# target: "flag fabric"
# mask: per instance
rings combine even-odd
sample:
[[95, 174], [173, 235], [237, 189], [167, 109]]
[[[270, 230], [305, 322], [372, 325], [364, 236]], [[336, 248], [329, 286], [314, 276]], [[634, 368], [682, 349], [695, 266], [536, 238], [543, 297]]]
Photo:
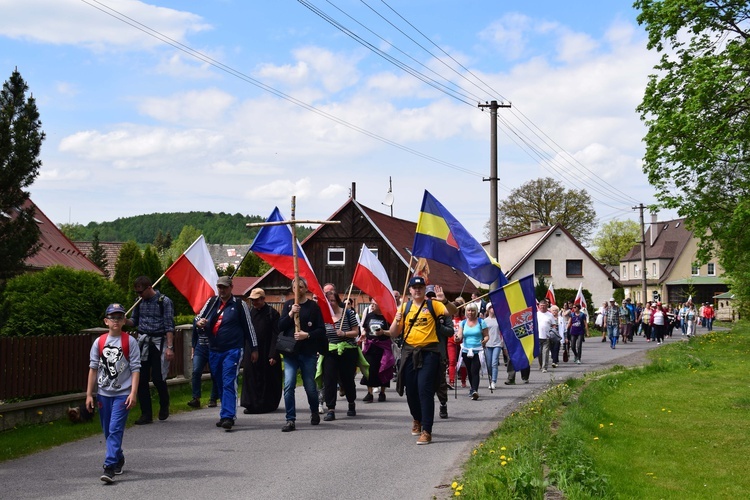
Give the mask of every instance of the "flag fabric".
[[550, 283], [550, 285], [546, 294], [546, 297], [551, 305], [556, 305], [556, 303], [554, 291], [552, 283]]
[[514, 368], [517, 371], [530, 367], [531, 361], [539, 355], [538, 328], [535, 300], [535, 292], [533, 274], [490, 292], [489, 297], [492, 303], [503, 339]]
[[425, 190], [424, 196], [415, 235], [412, 253], [413, 257], [424, 257], [458, 269], [481, 283], [490, 284], [498, 280], [501, 287], [509, 282], [498, 264], [455, 218], [429, 192]]
[[217, 294], [216, 284], [218, 279], [218, 275], [202, 234], [164, 273], [179, 291], [188, 301], [196, 314], [197, 314], [209, 298]]
[[582, 290], [582, 283], [580, 283], [579, 286], [576, 296], [574, 300], [574, 304], [576, 304], [580, 305], [581, 310], [587, 310], [587, 305]]
[[392, 287], [386, 271], [382, 264], [372, 252], [363, 244], [359, 260], [355, 269], [352, 280], [353, 284], [376, 301], [380, 309], [383, 316], [389, 324], [393, 322], [397, 309], [397, 305], [392, 293]]
[[[263, 226], [258, 233], [250, 246], [250, 250], [287, 278], [294, 279], [294, 271], [292, 237], [292, 232], [289, 225], [276, 225], [274, 226]], [[318, 297], [318, 301], [325, 323], [333, 323], [332, 311], [328, 302], [307, 258], [298, 241], [295, 241], [297, 248], [299, 275], [307, 281], [309, 291]], [[276, 206], [266, 222], [274, 222], [285, 221], [278, 208]]]

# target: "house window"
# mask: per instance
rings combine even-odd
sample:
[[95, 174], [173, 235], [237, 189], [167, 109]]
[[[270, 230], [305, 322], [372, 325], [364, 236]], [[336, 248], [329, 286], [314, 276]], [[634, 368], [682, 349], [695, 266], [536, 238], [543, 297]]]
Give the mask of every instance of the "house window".
[[654, 278], [658, 277], [657, 272], [657, 267], [656, 263], [652, 263], [652, 278]]
[[566, 260], [566, 276], [583, 276], [583, 267], [582, 269], [583, 261], [579, 259], [577, 260]]
[[344, 265], [345, 261], [345, 248], [328, 248], [328, 258], [327, 263], [330, 265]]
[[623, 280], [627, 280], [627, 267], [628, 266], [624, 265], [622, 267], [622, 278]]
[[707, 275], [710, 276], [714, 276], [716, 275], [715, 268], [715, 264], [713, 263], [708, 263], [707, 266]]
[[369, 248], [368, 246], [368, 250], [376, 257], [374, 258], [378, 258], [378, 249], [376, 248]]
[[551, 276], [551, 260], [547, 259], [535, 259], [535, 275], [537, 276], [541, 275], [546, 276]]
[[700, 271], [699, 266], [695, 265], [692, 265], [691, 270], [691, 275], [694, 276], [698, 276], [700, 275]]
[[640, 277], [640, 269], [638, 264], [634, 264], [634, 271], [633, 275], [635, 279], [636, 278]]

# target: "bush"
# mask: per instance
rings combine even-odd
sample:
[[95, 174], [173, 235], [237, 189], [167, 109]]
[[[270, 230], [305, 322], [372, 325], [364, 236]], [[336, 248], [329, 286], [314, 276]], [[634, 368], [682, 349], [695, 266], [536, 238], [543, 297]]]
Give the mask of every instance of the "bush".
[[102, 320], [107, 305], [114, 302], [124, 303], [125, 295], [119, 287], [96, 273], [85, 271], [77, 271], [55, 265], [41, 272], [22, 275], [9, 280], [0, 297], [0, 335], [9, 336], [28, 336], [72, 334], [78, 333], [82, 330], [98, 326], [104, 326]]

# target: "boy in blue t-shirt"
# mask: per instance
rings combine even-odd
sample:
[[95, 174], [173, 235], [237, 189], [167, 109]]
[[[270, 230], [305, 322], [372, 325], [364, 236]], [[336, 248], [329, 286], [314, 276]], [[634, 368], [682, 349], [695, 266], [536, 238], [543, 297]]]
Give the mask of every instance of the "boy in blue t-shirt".
[[140, 352], [137, 341], [128, 334], [123, 334], [122, 329], [125, 323], [125, 310], [123, 306], [115, 303], [107, 307], [104, 321], [109, 331], [95, 340], [90, 351], [89, 371], [86, 398], [86, 408], [93, 413], [94, 407], [94, 389], [98, 386], [97, 402], [102, 428], [106, 443], [104, 471], [100, 478], [103, 482], [110, 484], [114, 482], [114, 476], [121, 474], [125, 461], [122, 449], [122, 441], [129, 410], [135, 406], [137, 399], [137, 391], [140, 372]]

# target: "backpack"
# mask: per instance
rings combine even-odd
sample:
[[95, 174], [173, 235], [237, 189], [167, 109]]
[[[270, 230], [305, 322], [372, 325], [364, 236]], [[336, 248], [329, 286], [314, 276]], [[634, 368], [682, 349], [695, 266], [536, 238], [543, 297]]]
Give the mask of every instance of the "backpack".
[[[441, 343], [445, 341], [455, 333], [452, 325], [449, 326], [444, 323], [444, 315], [439, 319], [436, 314], [432, 303], [432, 299], [427, 299], [425, 303], [434, 320], [436, 327], [436, 332]], [[410, 299], [407, 303], [404, 314], [408, 314], [412, 305], [412, 300]]]
[[[121, 341], [122, 346], [123, 354], [125, 358], [129, 363], [130, 359], [129, 357], [130, 343], [130, 335], [123, 332], [121, 335], [121, 339], [127, 338], [127, 341]], [[105, 346], [108, 333], [106, 333], [101, 335], [98, 339], [98, 348], [100, 359], [103, 354], [103, 350]]]

